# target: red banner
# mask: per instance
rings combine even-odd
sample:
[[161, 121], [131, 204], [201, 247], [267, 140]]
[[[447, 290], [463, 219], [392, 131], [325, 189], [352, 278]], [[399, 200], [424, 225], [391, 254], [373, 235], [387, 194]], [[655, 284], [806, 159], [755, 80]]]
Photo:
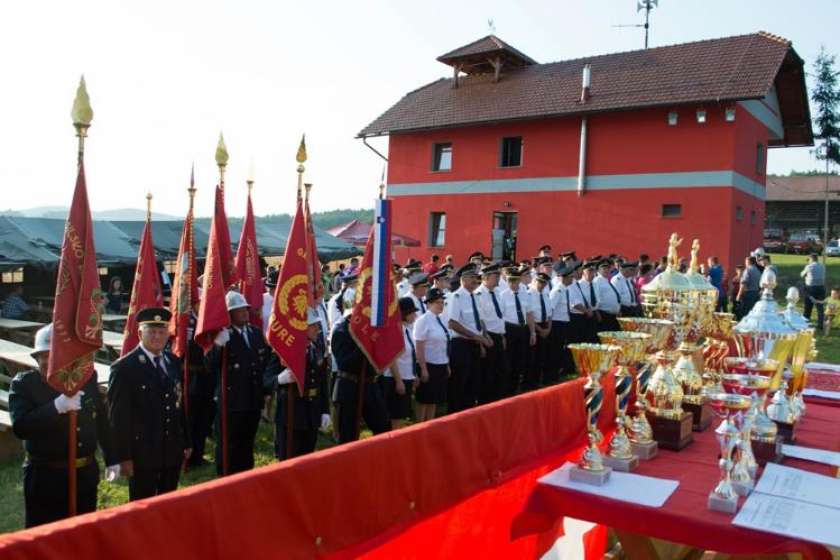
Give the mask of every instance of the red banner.
[[[240, 292], [250, 306], [249, 313], [249, 322], [263, 330], [263, 320], [261, 313], [265, 288], [262, 279], [251, 197], [249, 192], [247, 200], [246, 216], [243, 224], [235, 260], [235, 264], [240, 281]], [[266, 323], [269, 318], [265, 318]]]
[[[195, 340], [206, 352], [210, 350], [214, 339], [219, 330], [228, 326], [230, 322], [225, 300], [228, 285], [225, 280], [223, 275], [225, 249], [230, 253], [231, 249], [227, 224], [223, 210], [219, 212], [220, 191], [217, 187], [216, 196], [217, 201], [216, 212], [213, 217], [209, 238], [202, 287], [201, 297], [196, 328]], [[227, 233], [228, 241], [223, 240]]]
[[[374, 247], [376, 227], [371, 229], [360, 270], [355, 304], [352, 312], [350, 330], [354, 339], [373, 366], [380, 372], [389, 366], [404, 349], [404, 344], [396, 289], [392, 280], [392, 268], [389, 260], [374, 269]], [[373, 277], [374, 273], [384, 275], [381, 285], [385, 287], [379, 297], [383, 298], [382, 304], [385, 310], [385, 320], [381, 326], [375, 327], [371, 325], [371, 312]], [[390, 255], [390, 237], [385, 238], [382, 254]]]
[[147, 219], [142, 235], [133, 284], [127, 319], [124, 331], [124, 340], [121, 350], [121, 357], [134, 349], [139, 342], [136, 315], [138, 311], [151, 307], [163, 307], [163, 301], [160, 277], [158, 272], [151, 231], [151, 222]]
[[53, 315], [53, 334], [50, 345], [47, 381], [53, 388], [69, 396], [74, 395], [94, 373], [93, 355], [102, 345], [102, 315], [104, 307], [103, 294], [100, 283], [93, 237], [93, 229], [86, 188], [84, 166], [80, 162], [74, 195], [65, 228], [58, 274]]
[[172, 345], [172, 352], [182, 359], [188, 351], [188, 335], [190, 316], [193, 304], [198, 301], [198, 291], [195, 276], [196, 267], [195, 263], [193, 229], [193, 213], [192, 208], [188, 211], [183, 228], [176, 265], [176, 270], [170, 305], [172, 316], [170, 321], [169, 332], [173, 338]]
[[219, 255], [222, 275], [225, 288], [229, 288], [238, 283], [240, 279], [238, 273], [234, 260], [230, 236], [224, 203], [224, 189], [217, 185], [215, 193], [215, 205], [214, 218], [218, 219], [214, 222], [215, 225], [218, 221], [218, 229], [217, 233], [219, 245]]
[[267, 336], [267, 340], [293, 374], [302, 394], [304, 387], [306, 368], [306, 349], [308, 342], [306, 334], [307, 324], [308, 301], [311, 289], [311, 279], [308, 275], [307, 242], [303, 205], [299, 196], [295, 215], [291, 225], [283, 262], [275, 292], [273, 306]]

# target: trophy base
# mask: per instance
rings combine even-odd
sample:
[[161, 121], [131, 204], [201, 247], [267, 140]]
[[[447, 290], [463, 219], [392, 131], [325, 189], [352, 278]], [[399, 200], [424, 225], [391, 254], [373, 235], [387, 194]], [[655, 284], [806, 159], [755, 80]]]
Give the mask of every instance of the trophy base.
[[640, 458], [634, 455], [631, 457], [626, 459], [620, 458], [615, 458], [608, 455], [603, 458], [604, 464], [613, 470], [621, 472], [632, 472], [638, 465]]
[[733, 481], [732, 486], [736, 493], [740, 496], [748, 497], [754, 488], [754, 481], [743, 482], [737, 481]]
[[704, 403], [702, 404], [691, 403], [684, 401], [682, 404], [683, 409], [687, 412], [692, 412], [693, 418], [692, 430], [696, 432], [701, 432], [706, 430], [712, 423], [714, 417], [714, 413], [709, 405]]
[[708, 497], [707, 506], [709, 510], [732, 514], [736, 513], [738, 505], [738, 497], [735, 496], [730, 499], [723, 498], [712, 492]]
[[631, 442], [632, 451], [635, 456], [642, 460], [649, 460], [653, 458], [657, 455], [658, 445], [656, 441], [651, 441], [646, 443], [637, 443]]
[[752, 440], [752, 448], [756, 461], [760, 467], [764, 467], [769, 462], [780, 463], [783, 457], [781, 450], [781, 438], [777, 437], [774, 442], [768, 442]]
[[609, 479], [612, 469], [606, 465], [601, 471], [592, 471], [576, 466], [569, 470], [570, 480], [592, 485], [601, 486], [605, 484]]
[[777, 427], [778, 431], [778, 435], [784, 443], [791, 443], [795, 442], [796, 438], [795, 434], [796, 422], [790, 423], [773, 420]]
[[674, 419], [657, 416], [650, 411], [647, 416], [649, 422], [652, 428], [653, 435], [653, 439], [658, 442], [658, 446], [666, 449], [678, 451], [689, 445], [693, 440], [692, 426], [693, 424], [693, 415], [689, 412], [684, 412], [680, 418]]

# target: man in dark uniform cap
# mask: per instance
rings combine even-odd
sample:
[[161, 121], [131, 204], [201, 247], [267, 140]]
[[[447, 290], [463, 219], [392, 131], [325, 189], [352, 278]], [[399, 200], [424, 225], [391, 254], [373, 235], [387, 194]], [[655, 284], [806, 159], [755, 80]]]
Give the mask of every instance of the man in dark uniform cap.
[[468, 259], [468, 263], [478, 267], [482, 266], [484, 259], [484, 254], [480, 251], [475, 251], [469, 255]]
[[380, 387], [376, 382], [377, 372], [356, 343], [350, 332], [350, 309], [344, 315], [333, 327], [331, 338], [331, 348], [338, 371], [336, 382], [333, 389], [333, 400], [337, 405], [338, 443], [346, 443], [358, 439], [360, 428], [357, 421], [357, 409], [360, 375], [365, 374], [362, 399], [362, 418], [375, 435], [392, 429], [386, 403]]
[[[264, 371], [271, 353], [261, 330], [249, 324], [248, 303], [240, 293], [231, 291], [226, 294], [226, 306], [230, 316], [231, 327], [220, 330], [206, 358], [207, 368], [217, 379], [217, 404], [219, 408], [216, 421], [216, 465], [218, 474], [223, 475], [222, 406], [222, 391], [226, 391], [228, 469], [226, 475], [251, 469], [254, 465], [254, 445], [264, 400], [263, 379]], [[226, 386], [222, 386], [222, 354], [226, 354], [227, 367], [226, 374]], [[226, 347], [226, 352], [221, 351]]]
[[539, 249], [539, 257], [546, 257], [551, 258], [552, 246], [547, 244], [542, 246]]
[[114, 445], [115, 473], [129, 478], [129, 499], [136, 500], [176, 490], [182, 463], [191, 456], [190, 435], [183, 407], [182, 370], [176, 357], [164, 349], [169, 337], [168, 326], [171, 315], [166, 308], [148, 308], [136, 313], [140, 341], [136, 348], [111, 365], [108, 400]]
[[571, 264], [557, 263], [554, 268], [558, 281], [550, 293], [550, 297], [552, 312], [552, 325], [550, 334], [549, 371], [549, 382], [556, 382], [559, 378], [559, 373], [569, 374], [574, 372], [575, 367], [567, 346], [570, 341], [571, 309], [571, 290], [574, 280], [573, 276], [576, 266]]
[[423, 299], [429, 286], [429, 275], [420, 271], [419, 273], [415, 273], [408, 279], [410, 286], [409, 291], [406, 297], [410, 297], [421, 315], [426, 312], [426, 308]]
[[77, 513], [95, 512], [97, 501], [97, 486], [99, 479], [99, 470], [94, 456], [98, 442], [102, 449], [107, 465], [112, 463], [110, 431], [105, 403], [98, 391], [96, 374], [71, 398], [52, 388], [46, 381], [52, 323], [37, 331], [32, 356], [38, 363], [38, 369], [18, 373], [12, 381], [9, 396], [9, 410], [14, 434], [22, 440], [26, 453], [23, 484], [25, 511], [25, 527], [31, 527], [68, 517], [68, 429], [67, 412], [77, 410]]
[[556, 381], [551, 374], [549, 357], [550, 343], [550, 333], [552, 325], [551, 315], [552, 311], [550, 299], [550, 276], [542, 271], [535, 275], [534, 284], [531, 289], [533, 321], [536, 334], [536, 344], [531, 348], [529, 366], [524, 379], [524, 389], [529, 390], [538, 388], [542, 384], [552, 383]]
[[480, 374], [477, 391], [478, 404], [483, 404], [497, 400], [502, 397], [502, 392], [508, 380], [505, 332], [505, 323], [501, 308], [499, 283], [501, 268], [498, 264], [490, 264], [481, 269], [482, 284], [474, 291], [481, 304], [480, 313], [486, 330], [486, 334], [493, 342], [493, 346], [485, 348], [485, 356], [481, 359]]
[[576, 269], [582, 271], [583, 277], [574, 281], [569, 287], [571, 309], [570, 314], [570, 331], [569, 342], [575, 343], [584, 342], [597, 342], [597, 312], [595, 308], [597, 300], [590, 282], [594, 275], [594, 263], [586, 262], [579, 265]]
[[307, 335], [309, 343], [306, 349], [306, 370], [303, 395], [299, 390], [291, 370], [283, 366], [278, 356], [273, 353], [264, 375], [264, 383], [266, 391], [277, 391], [277, 407], [275, 417], [275, 456], [281, 460], [287, 458], [287, 442], [289, 411], [289, 400], [288, 391], [292, 392], [292, 421], [293, 431], [291, 447], [293, 457], [313, 452], [316, 448], [318, 429], [327, 430], [330, 424], [328, 389], [329, 364], [326, 358], [326, 348], [320, 332], [320, 319], [315, 309], [310, 309], [307, 318]]

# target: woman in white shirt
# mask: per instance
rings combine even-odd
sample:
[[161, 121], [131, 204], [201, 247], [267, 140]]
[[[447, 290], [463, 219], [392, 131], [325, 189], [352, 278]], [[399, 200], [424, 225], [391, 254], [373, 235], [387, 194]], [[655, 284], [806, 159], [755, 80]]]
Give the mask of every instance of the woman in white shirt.
[[446, 401], [448, 379], [450, 375], [448, 351], [450, 334], [441, 318], [444, 306], [444, 293], [435, 287], [426, 293], [425, 302], [428, 311], [414, 323], [414, 337], [416, 348], [416, 354], [420, 372], [416, 395], [417, 405], [417, 422], [434, 419], [437, 405]]
[[402, 319], [402, 326], [404, 345], [404, 350], [391, 366], [379, 377], [379, 381], [391, 419], [392, 429], [397, 429], [402, 427], [404, 420], [411, 417], [411, 398], [413, 386], [416, 378], [417, 361], [412, 329], [418, 311], [413, 299], [409, 297], [399, 298], [399, 307]]

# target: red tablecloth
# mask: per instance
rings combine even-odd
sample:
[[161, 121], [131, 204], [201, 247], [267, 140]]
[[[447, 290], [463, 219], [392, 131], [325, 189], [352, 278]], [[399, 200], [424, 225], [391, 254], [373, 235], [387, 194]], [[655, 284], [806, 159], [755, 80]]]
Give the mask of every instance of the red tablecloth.
[[[831, 560], [831, 554], [824, 546], [776, 535], [737, 527], [731, 524], [733, 515], [707, 510], [707, 496], [718, 480], [718, 446], [711, 428], [695, 436], [694, 443], [680, 452], [660, 450], [659, 455], [651, 461], [643, 461], [636, 472], [643, 475], [679, 480], [679, 487], [661, 508], [651, 508], [546, 485], [537, 484], [514, 531], [518, 535], [542, 531], [553, 524], [558, 517], [567, 516], [603, 524], [622, 530], [729, 554], [771, 554], [799, 552], [807, 559]], [[840, 409], [812, 404], [797, 430], [797, 445], [835, 450], [840, 450]], [[833, 476], [837, 469], [821, 464], [786, 458], [784, 464], [794, 467]]]

